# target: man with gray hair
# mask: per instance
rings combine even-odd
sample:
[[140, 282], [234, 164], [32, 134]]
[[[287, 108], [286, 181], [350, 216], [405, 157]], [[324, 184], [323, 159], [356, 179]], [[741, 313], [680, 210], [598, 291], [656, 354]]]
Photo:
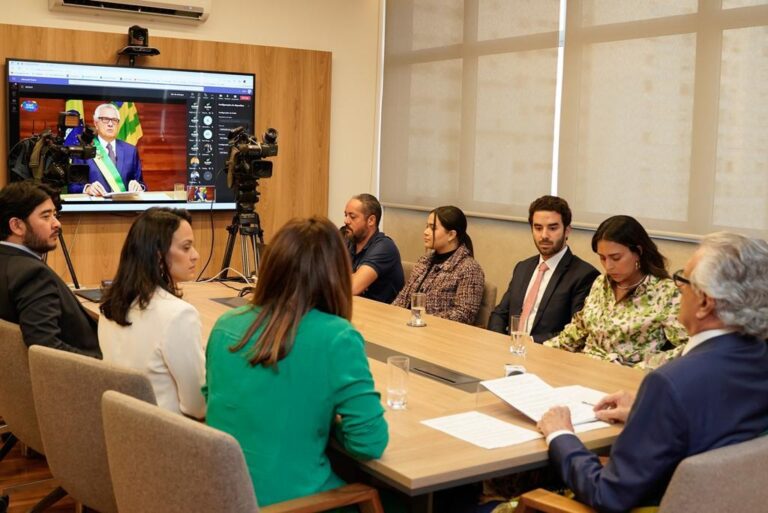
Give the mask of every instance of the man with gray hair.
[[73, 183], [68, 185], [68, 193], [84, 193], [94, 196], [103, 196], [111, 192], [140, 192], [146, 189], [142, 176], [141, 161], [136, 147], [129, 143], [117, 138], [121, 123], [119, 111], [115, 105], [110, 103], [105, 103], [96, 107], [93, 118], [98, 137], [93, 140], [97, 151], [95, 158], [86, 160], [72, 159], [72, 164], [86, 164], [89, 169], [88, 183], [84, 184]]
[[602, 512], [626, 511], [636, 507], [658, 505], [676, 467], [686, 457], [760, 436], [768, 430], [768, 241], [722, 232], [708, 235], [683, 269], [674, 274], [673, 279], [682, 292], [679, 319], [691, 336], [681, 356], [646, 376], [635, 399], [628, 391], [608, 395], [595, 406], [596, 416], [602, 420], [627, 422], [613, 446], [608, 463], [604, 467], [574, 434], [569, 411], [566, 407], [554, 407], [542, 417], [538, 427], [546, 437], [551, 462], [578, 500]]

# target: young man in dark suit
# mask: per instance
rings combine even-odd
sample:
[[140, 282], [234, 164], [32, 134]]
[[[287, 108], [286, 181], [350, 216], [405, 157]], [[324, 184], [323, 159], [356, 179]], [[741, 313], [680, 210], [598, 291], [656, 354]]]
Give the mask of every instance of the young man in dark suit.
[[56, 248], [61, 225], [56, 216], [57, 212], [51, 197], [55, 192], [45, 185], [28, 182], [17, 182], [9, 185], [0, 191], [0, 318], [20, 325], [25, 343], [29, 345], [38, 344], [90, 356], [101, 357], [96, 331], [96, 321], [90, 318], [64, 282], [42, 259], [42, 255]]
[[528, 221], [531, 227], [533, 239], [540, 254], [520, 262], [515, 266], [509, 286], [501, 301], [490, 316], [488, 329], [501, 333], [509, 333], [510, 315], [521, 315], [524, 331], [530, 334], [535, 342], [540, 343], [558, 334], [571, 319], [573, 314], [581, 310], [593, 282], [599, 273], [593, 266], [572, 254], [566, 243], [571, 230], [571, 211], [566, 201], [556, 196], [542, 196], [530, 204]]
[[690, 335], [681, 357], [663, 365], [643, 379], [636, 400], [631, 393], [621, 392], [606, 396], [595, 408], [597, 417], [603, 420], [627, 422], [613, 446], [608, 463], [604, 467], [597, 456], [589, 451], [574, 434], [569, 411], [566, 407], [554, 407], [541, 418], [539, 428], [546, 437], [551, 462], [578, 500], [602, 512], [626, 511], [638, 507], [658, 505], [678, 464], [689, 456], [754, 438], [768, 431], [768, 322], [768, 241], [722, 232], [706, 236], [683, 270], [676, 272], [673, 278], [681, 293], [679, 319]]

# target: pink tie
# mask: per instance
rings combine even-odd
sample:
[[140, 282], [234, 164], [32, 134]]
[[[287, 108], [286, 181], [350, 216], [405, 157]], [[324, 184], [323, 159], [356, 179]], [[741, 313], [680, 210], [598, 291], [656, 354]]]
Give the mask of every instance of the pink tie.
[[520, 320], [520, 329], [527, 331], [526, 327], [528, 318], [536, 301], [541, 283], [545, 272], [549, 269], [545, 262], [542, 262], [538, 268], [538, 273], [530, 290], [525, 298]]

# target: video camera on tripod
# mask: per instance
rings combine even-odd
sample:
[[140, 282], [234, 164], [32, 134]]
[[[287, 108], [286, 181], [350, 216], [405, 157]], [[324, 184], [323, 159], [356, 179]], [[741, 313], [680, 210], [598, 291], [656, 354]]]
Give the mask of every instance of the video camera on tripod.
[[[278, 152], [277, 138], [279, 133], [273, 128], [268, 128], [263, 137], [263, 141], [259, 142], [257, 138], [247, 133], [244, 127], [237, 127], [229, 132], [228, 139], [230, 148], [227, 163], [227, 184], [233, 190], [236, 204], [236, 211], [231, 224], [227, 227], [228, 237], [221, 269], [223, 271], [229, 267], [234, 245], [234, 238], [238, 232], [241, 236], [241, 249], [243, 273], [246, 277], [258, 273], [260, 257], [257, 244], [264, 244], [259, 216], [255, 209], [255, 205], [259, 200], [258, 181], [262, 178], [271, 178], [273, 169], [273, 163], [262, 159], [276, 156]], [[254, 267], [250, 265], [249, 252], [252, 252]]]
[[228, 138], [230, 148], [227, 164], [227, 184], [234, 191], [237, 208], [252, 206], [259, 201], [258, 180], [262, 178], [268, 178], [272, 176], [273, 163], [261, 159], [276, 156], [278, 152], [277, 138], [279, 133], [273, 128], [268, 128], [263, 137], [263, 142], [259, 142], [255, 137], [248, 134], [242, 126], [229, 131]]
[[[95, 133], [91, 128], [81, 125], [81, 118], [77, 111], [71, 110], [59, 113], [56, 135], [49, 129], [22, 140], [11, 150], [8, 160], [11, 181], [33, 180], [47, 184], [55, 191], [51, 198], [58, 214], [62, 210], [61, 192], [66, 192], [69, 183], [87, 183], [89, 170], [86, 164], [71, 164], [70, 158], [88, 159], [95, 158], [96, 150], [93, 144]], [[69, 253], [61, 231], [59, 231], [59, 240], [75, 289], [80, 288]], [[66, 145], [65, 141], [69, 130], [82, 127], [82, 132], [77, 137], [78, 145]]]
[[[65, 145], [65, 140], [68, 130], [81, 127], [81, 120], [78, 111], [59, 112], [56, 135], [49, 129], [22, 140], [14, 147], [9, 157], [9, 165], [12, 181], [34, 179], [45, 183], [58, 190], [63, 190], [69, 183], [86, 183], [88, 179], [88, 166], [84, 164], [71, 164], [71, 158], [88, 159], [95, 158], [96, 150], [93, 141], [95, 137], [94, 131], [86, 126], [82, 126], [83, 132], [77, 136], [78, 145]], [[59, 198], [55, 198], [57, 210], [61, 207]]]

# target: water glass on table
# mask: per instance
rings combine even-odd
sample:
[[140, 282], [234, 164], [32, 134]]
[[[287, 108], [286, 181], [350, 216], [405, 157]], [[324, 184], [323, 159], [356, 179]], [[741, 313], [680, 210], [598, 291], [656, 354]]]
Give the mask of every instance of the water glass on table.
[[511, 315], [510, 318], [509, 328], [511, 343], [510, 348], [510, 352], [515, 355], [524, 357], [526, 354], [526, 346], [525, 344], [529, 336], [525, 330], [523, 325], [521, 325], [521, 319], [519, 315]]
[[407, 398], [409, 371], [409, 357], [405, 356], [391, 356], [387, 358], [388, 375], [387, 382], [387, 405], [394, 410], [402, 410], [407, 408]]
[[425, 313], [426, 297], [424, 293], [417, 292], [412, 294], [411, 299], [411, 318], [406, 325], [413, 327], [423, 327], [427, 325], [423, 317]]

